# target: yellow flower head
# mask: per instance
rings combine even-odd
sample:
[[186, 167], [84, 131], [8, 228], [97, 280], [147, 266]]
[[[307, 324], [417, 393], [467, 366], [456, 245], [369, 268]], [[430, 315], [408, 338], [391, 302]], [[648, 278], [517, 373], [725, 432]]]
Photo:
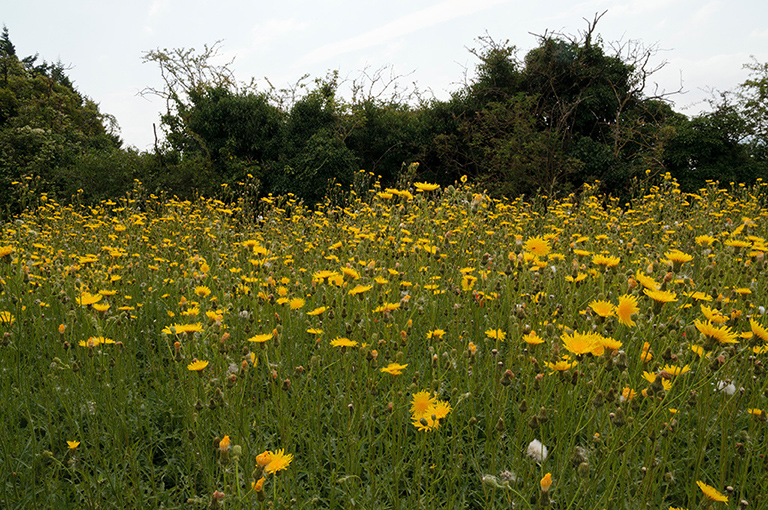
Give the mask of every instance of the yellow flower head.
[[596, 315], [605, 318], [613, 316], [614, 312], [614, 308], [613, 304], [607, 301], [603, 300], [594, 300], [588, 305]]
[[195, 360], [187, 366], [188, 370], [190, 371], [199, 372], [206, 368], [209, 364], [209, 362], [207, 361], [199, 360]]
[[281, 449], [276, 452], [271, 454], [269, 462], [264, 468], [265, 474], [272, 474], [288, 468], [294, 457], [293, 454], [285, 454], [284, 449]]
[[423, 390], [412, 395], [412, 399], [411, 412], [414, 417], [422, 417], [433, 404], [438, 400], [427, 391]]
[[358, 341], [353, 341], [347, 338], [342, 337], [338, 337], [331, 341], [329, 345], [336, 347], [354, 347], [358, 345]]
[[387, 367], [381, 368], [380, 371], [393, 375], [401, 375], [403, 370], [409, 365], [407, 364], [403, 365], [396, 363], [390, 363]]
[[677, 301], [676, 297], [676, 293], [669, 291], [656, 290], [652, 290], [645, 288], [643, 292], [652, 299], [658, 303], [665, 303]]
[[544, 492], [548, 492], [552, 483], [552, 478], [551, 473], [546, 473], [544, 477], [541, 479], [540, 484], [541, 490]]
[[531, 237], [525, 242], [524, 246], [524, 250], [538, 257], [543, 257], [549, 254], [551, 250], [551, 248], [547, 240], [543, 239], [540, 235], [535, 237]]
[[506, 336], [506, 332], [500, 329], [490, 329], [485, 331], [485, 333], [488, 338], [500, 340], [505, 340]]
[[627, 326], [632, 327], [636, 324], [632, 319], [633, 315], [637, 314], [640, 310], [638, 306], [637, 299], [635, 296], [625, 294], [619, 298], [619, 302], [615, 309], [619, 322]]
[[706, 498], [712, 501], [721, 502], [728, 502], [728, 497], [722, 494], [713, 487], [708, 485], [701, 481], [697, 481], [696, 483], [704, 494]]

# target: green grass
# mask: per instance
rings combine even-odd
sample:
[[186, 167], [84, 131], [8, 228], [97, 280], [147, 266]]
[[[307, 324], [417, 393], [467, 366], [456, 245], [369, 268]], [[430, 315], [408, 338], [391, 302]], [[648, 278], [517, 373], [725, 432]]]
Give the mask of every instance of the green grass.
[[[586, 191], [557, 201], [495, 201], [466, 185], [411, 195], [373, 190], [342, 208], [328, 203], [310, 211], [287, 197], [268, 198], [257, 212], [209, 200], [182, 202], [137, 195], [95, 207], [65, 207], [41, 196], [39, 208], [2, 227], [0, 269], [0, 392], [4, 404], [0, 419], [1, 508], [510, 508], [698, 508], [710, 504], [696, 482], [702, 481], [729, 498], [713, 508], [768, 508], [766, 425], [765, 325], [765, 186], [725, 190], [713, 185], [695, 195], [682, 194], [667, 177], [629, 205]], [[419, 431], [411, 414], [412, 396], [423, 389], [452, 408], [433, 430]], [[589, 305], [596, 299], [618, 304], [620, 296], [635, 296], [640, 307], [629, 327], [615, 315], [599, 318]], [[738, 343], [720, 343], [695, 327], [706, 320], [701, 304], [721, 311]], [[622, 343], [620, 348], [569, 354], [564, 337], [593, 332]], [[262, 492], [251, 487], [263, 474], [256, 458], [266, 450], [294, 455], [287, 468], [265, 476]], [[640, 272], [676, 297], [662, 306], [643, 293]], [[101, 295], [107, 310], [77, 304], [85, 291]], [[694, 257], [677, 268], [667, 259], [674, 248]], [[527, 454], [534, 439], [547, 446], [545, 460]], [[172, 325], [199, 323], [197, 333], [176, 333]], [[407, 365], [399, 376], [380, 371], [392, 362]], [[596, 254], [618, 258], [617, 265], [595, 265]], [[545, 342], [529, 346], [522, 337], [534, 330]], [[354, 347], [332, 347], [336, 337], [358, 342]], [[198, 373], [187, 368], [194, 359], [210, 362]], [[539, 483], [548, 472], [554, 481], [545, 495]], [[557, 362], [578, 363], [561, 372], [551, 367]], [[273, 335], [264, 343], [248, 342], [260, 333]], [[115, 341], [87, 347], [94, 336]], [[548, 255], [535, 257], [536, 246], [552, 249]], [[218, 447], [225, 435], [232, 441], [227, 451]], [[499, 329], [505, 338], [492, 338], [485, 332]], [[319, 271], [335, 272], [331, 279], [315, 276]], [[358, 284], [371, 289], [349, 295]], [[696, 237], [712, 235], [709, 247]], [[653, 384], [642, 376], [660, 373]]]

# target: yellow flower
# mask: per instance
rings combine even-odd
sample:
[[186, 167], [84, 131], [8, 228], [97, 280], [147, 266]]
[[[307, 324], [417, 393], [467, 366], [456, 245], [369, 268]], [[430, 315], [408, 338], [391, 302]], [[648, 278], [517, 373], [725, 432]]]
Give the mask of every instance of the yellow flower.
[[723, 324], [728, 321], [728, 317], [722, 314], [719, 310], [710, 308], [702, 304], [700, 307], [701, 311], [710, 322], [718, 324]]
[[608, 256], [601, 254], [597, 254], [592, 257], [592, 261], [595, 265], [604, 266], [605, 268], [609, 268], [617, 266], [620, 262], [620, 257]]
[[638, 306], [637, 299], [635, 296], [625, 294], [619, 298], [619, 302], [616, 308], [616, 314], [620, 323], [630, 327], [634, 327], [636, 323], [632, 320], [632, 316], [640, 311]]
[[578, 355], [590, 353], [595, 349], [597, 337], [591, 333], [580, 333], [576, 331], [571, 335], [566, 333], [560, 336], [566, 349], [573, 354]]
[[268, 333], [266, 334], [259, 334], [252, 337], [247, 340], [250, 342], [263, 343], [267, 341], [273, 337], [273, 333]]
[[673, 376], [682, 375], [690, 371], [690, 366], [686, 364], [682, 367], [671, 365], [666, 365], [661, 368], [661, 371], [669, 374]]
[[9, 246], [0, 246], [0, 259], [7, 257], [11, 254], [12, 254], [14, 250], [13, 247]]
[[425, 415], [428, 409], [437, 402], [437, 399], [431, 395], [428, 391], [423, 390], [412, 395], [411, 412], [415, 420]]
[[356, 280], [360, 278], [360, 274], [355, 270], [351, 268], [346, 267], [342, 267], [340, 270], [343, 274], [353, 280]]
[[203, 327], [201, 323], [196, 323], [194, 324], [176, 324], [167, 327], [162, 330], [162, 333], [169, 334], [178, 334], [199, 332], [203, 331]]
[[601, 317], [605, 318], [613, 316], [614, 310], [613, 304], [607, 301], [603, 300], [594, 300], [587, 305], [591, 308], [594, 313]]
[[571, 369], [579, 363], [575, 360], [571, 362], [567, 360], [563, 359], [553, 363], [548, 362], [544, 362], [544, 365], [551, 370], [550, 375], [556, 372], [562, 372]]
[[252, 489], [256, 492], [262, 492], [265, 481], [265, 477], [261, 477], [258, 481], [252, 482]]
[[543, 257], [549, 254], [551, 250], [551, 248], [547, 240], [543, 239], [540, 235], [535, 237], [531, 237], [525, 242], [524, 246], [524, 250], [538, 257]]
[[693, 260], [693, 256], [685, 253], [677, 249], [673, 249], [665, 254], [665, 257], [674, 264], [681, 264]]
[[424, 182], [417, 182], [412, 185], [420, 192], [434, 191], [435, 190], [439, 188], [441, 186], [438, 184], [432, 184]]
[[446, 332], [444, 330], [440, 329], [436, 329], [428, 332], [426, 336], [427, 339], [431, 339], [435, 338], [442, 339]]
[[289, 302], [289, 307], [293, 310], [299, 309], [303, 307], [306, 301], [302, 298], [292, 298]]
[[765, 342], [768, 342], [768, 331], [761, 325], [756, 321], [750, 317], [750, 324], [753, 334]]
[[338, 337], [331, 341], [329, 345], [336, 347], [354, 347], [358, 345], [358, 341], [353, 341], [347, 338], [342, 337]]
[[68, 449], [70, 450], [74, 450], [79, 446], [80, 442], [78, 441], [67, 441]]
[[83, 292], [76, 300], [78, 304], [82, 306], [86, 306], [94, 304], [102, 299], [102, 295], [98, 293], [96, 294], [91, 294], [87, 292]]
[[659, 286], [653, 279], [647, 276], [641, 271], [638, 270], [635, 275], [635, 279], [646, 289], [654, 290], [658, 290]]
[[676, 293], [669, 291], [656, 290], [652, 290], [645, 288], [643, 292], [652, 299], [658, 303], [665, 303], [677, 301], [676, 297]]
[[207, 361], [199, 360], [195, 360], [187, 366], [188, 370], [190, 371], [199, 372], [206, 368], [209, 364], [209, 362]]
[[499, 340], [504, 341], [506, 337], [506, 332], [500, 329], [490, 329], [485, 331], [486, 336], [489, 338], [495, 339]]
[[265, 473], [270, 474], [276, 473], [276, 472], [287, 469], [294, 457], [292, 454], [285, 454], [284, 449], [281, 449], [276, 452], [271, 454], [269, 462], [264, 469]]
[[387, 367], [381, 368], [380, 371], [393, 375], [402, 375], [402, 370], [406, 368], [408, 364], [403, 365], [396, 363], [390, 363]]
[[211, 289], [206, 286], [198, 286], [194, 289], [194, 293], [198, 296], [201, 297], [206, 297], [211, 294]]
[[546, 473], [542, 479], [540, 481], [540, 486], [542, 491], [544, 492], [548, 492], [552, 483], [552, 478], [551, 473]]
[[536, 332], [535, 331], [531, 331], [531, 332], [525, 335], [523, 335], [523, 339], [527, 344], [532, 345], [536, 345], [544, 343], [544, 339], [538, 336]]
[[366, 286], [367, 285], [357, 285], [347, 293], [350, 295], [355, 295], [364, 293], [372, 289], [374, 287], [370, 285]]
[[732, 331], [729, 327], [725, 326], [718, 327], [714, 325], [709, 321], [703, 322], [695, 319], [694, 324], [699, 332], [711, 340], [715, 340], [720, 343], [738, 343], [737, 339], [738, 334]]
[[697, 245], [704, 246], [708, 246], [715, 242], [716, 239], [714, 237], [707, 235], [701, 235], [695, 237], [695, 241]]
[[712, 501], [721, 502], [727, 502], [728, 498], [722, 494], [713, 487], [708, 485], [701, 481], [696, 481], [698, 486], [704, 494], [706, 498]]
[[263, 468], [264, 467], [270, 463], [273, 453], [270, 451], [265, 451], [258, 455], [257, 454], [256, 461], [258, 466]]
[[223, 439], [220, 440], [219, 445], [219, 450], [222, 451], [226, 451], [229, 449], [230, 445], [230, 437], [226, 434]]
[[318, 307], [307, 313], [308, 316], [317, 316], [323, 313], [327, 310], [327, 307], [323, 306], [324, 307]]
[[4, 311], [0, 312], [0, 323], [4, 323], [9, 325], [11, 324], [15, 321], [15, 317], [9, 312], [7, 311]]

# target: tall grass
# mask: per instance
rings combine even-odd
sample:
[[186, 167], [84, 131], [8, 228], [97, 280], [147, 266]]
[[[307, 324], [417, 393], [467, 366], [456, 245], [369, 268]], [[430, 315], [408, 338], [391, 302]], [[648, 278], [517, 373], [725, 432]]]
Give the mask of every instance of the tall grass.
[[[587, 190], [557, 201], [494, 201], [466, 184], [432, 191], [371, 189], [342, 207], [328, 203], [310, 211], [288, 197], [266, 197], [259, 213], [203, 199], [192, 202], [133, 196], [92, 207], [62, 206], [43, 196], [37, 209], [3, 226], [0, 241], [0, 392], [4, 404], [0, 419], [0, 505], [4, 508], [562, 508], [764, 508], [768, 508], [765, 357], [768, 350], [765, 313], [765, 184], [724, 190], [713, 184], [694, 195], [682, 194], [669, 176], [627, 205]], [[413, 402], [421, 392], [448, 407], [414, 415]], [[614, 306], [633, 297], [639, 310], [619, 311]], [[381, 370], [394, 362], [402, 367], [398, 376]], [[652, 296], [654, 287], [669, 294], [668, 303]], [[195, 371], [194, 360], [209, 363]]]

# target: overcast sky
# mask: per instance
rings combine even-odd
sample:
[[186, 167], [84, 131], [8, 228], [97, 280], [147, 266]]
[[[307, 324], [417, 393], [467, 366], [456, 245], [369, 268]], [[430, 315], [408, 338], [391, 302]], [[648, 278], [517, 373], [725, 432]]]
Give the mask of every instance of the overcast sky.
[[596, 14], [608, 10], [596, 27], [605, 42], [635, 40], [660, 49], [653, 63], [669, 62], [654, 78], [662, 90], [674, 91], [682, 85], [687, 94], [674, 97], [676, 109], [691, 116], [701, 111], [710, 89], [729, 90], [745, 80], [749, 74], [742, 67], [753, 55], [761, 62], [768, 62], [768, 2], [764, 0], [585, 0], [526, 1], [512, 0], [287, 0], [280, 1], [212, 0], [26, 0], [6, 3], [0, 12], [0, 23], [6, 25], [19, 57], [39, 53], [40, 59], [72, 65], [69, 75], [78, 90], [98, 102], [102, 111], [116, 116], [124, 143], [147, 151], [153, 143], [152, 125], [165, 107], [162, 101], [136, 95], [142, 88], [162, 85], [156, 64], [142, 63], [143, 52], [159, 48], [201, 48], [222, 39], [223, 58], [235, 57], [233, 68], [239, 81], [260, 80], [262, 90], [267, 88], [265, 77], [278, 88], [289, 86], [305, 74], [319, 78], [336, 69], [342, 78], [356, 79], [362, 69], [373, 71], [389, 65], [396, 75], [408, 75], [401, 81], [404, 86], [412, 82], [441, 100], [460, 87], [467, 69], [471, 78], [477, 60], [467, 49], [479, 46], [476, 38], [486, 34], [498, 41], [508, 40], [520, 50], [519, 58], [538, 44], [535, 35], [551, 31], [578, 34]]

